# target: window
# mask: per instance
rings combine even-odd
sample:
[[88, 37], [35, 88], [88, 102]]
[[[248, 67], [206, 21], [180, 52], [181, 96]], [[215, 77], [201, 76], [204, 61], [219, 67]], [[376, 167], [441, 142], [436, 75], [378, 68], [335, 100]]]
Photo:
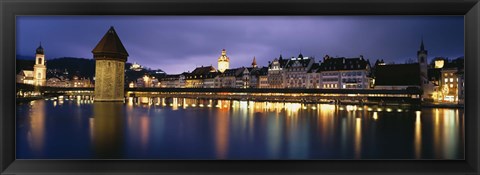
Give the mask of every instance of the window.
[[38, 64], [42, 64], [42, 58], [38, 58]]
[[451, 89], [452, 87], [453, 89], [453, 84], [449, 84]]
[[448, 82], [448, 78], [445, 78], [445, 82]]
[[450, 78], [450, 82], [453, 82], [453, 78]]

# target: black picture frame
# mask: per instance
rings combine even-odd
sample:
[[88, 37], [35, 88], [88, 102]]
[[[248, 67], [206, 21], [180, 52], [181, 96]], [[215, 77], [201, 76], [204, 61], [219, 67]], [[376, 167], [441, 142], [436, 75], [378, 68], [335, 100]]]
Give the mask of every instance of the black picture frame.
[[[328, 0], [229, 0], [210, 0], [199, 2], [191, 0], [165, 0], [157, 1], [139, 0], [105, 0], [101, 1], [87, 0], [70, 0], [66, 1], [56, 0], [0, 0], [0, 24], [1, 28], [0, 35], [1, 40], [0, 51], [1, 55], [0, 64], [0, 105], [0, 170], [1, 174], [89, 174], [93, 173], [112, 174], [212, 174], [224, 173], [229, 174], [259, 173], [263, 174], [296, 173], [316, 174], [320, 173], [331, 174], [369, 174], [374, 173], [389, 174], [479, 174], [480, 170], [479, 119], [479, 96], [478, 92], [480, 79], [479, 69], [480, 50], [480, 5], [479, 0]], [[465, 129], [465, 160], [327, 160], [313, 160], [295, 161], [291, 160], [263, 161], [244, 161], [222, 160], [201, 161], [183, 160], [15, 160], [15, 65], [15, 18], [19, 15], [465, 15], [465, 68], [466, 74]]]

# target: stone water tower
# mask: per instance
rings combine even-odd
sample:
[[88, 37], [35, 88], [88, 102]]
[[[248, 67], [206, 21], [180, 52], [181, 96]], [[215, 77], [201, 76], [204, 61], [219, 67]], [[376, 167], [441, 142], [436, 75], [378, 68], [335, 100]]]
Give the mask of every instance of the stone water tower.
[[95, 77], [94, 100], [96, 102], [112, 101], [123, 102], [124, 100], [125, 63], [127, 60], [128, 54], [117, 34], [113, 27], [110, 28], [92, 51], [96, 66], [95, 73]]

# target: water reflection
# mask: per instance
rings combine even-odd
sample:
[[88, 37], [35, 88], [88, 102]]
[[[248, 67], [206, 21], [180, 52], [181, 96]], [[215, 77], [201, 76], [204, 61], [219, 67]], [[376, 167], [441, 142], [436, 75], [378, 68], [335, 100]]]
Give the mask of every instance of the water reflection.
[[[41, 100], [16, 106], [32, 112], [20, 114], [19, 118], [29, 118], [16, 124], [20, 125], [29, 120], [27, 132], [19, 132], [19, 140], [25, 139], [30, 146], [19, 151], [25, 152], [21, 158], [31, 158], [42, 154], [46, 158], [50, 157], [44, 150], [52, 150], [56, 146], [46, 143], [46, 137], [55, 140], [58, 132], [66, 132], [76, 139], [69, 140], [70, 144], [91, 147], [92, 158], [134, 158], [175, 159], [387, 159], [463, 159], [464, 125], [464, 114], [462, 109], [425, 108], [418, 112], [406, 107], [291, 103], [204, 99], [128, 97], [125, 103], [91, 103], [89, 99], [75, 97], [71, 99], [67, 97], [46, 101]], [[53, 122], [58, 115], [69, 116], [65, 120], [76, 124], [81, 129], [71, 130], [64, 130], [61, 122]], [[66, 148], [58, 151], [68, 155], [76, 151]]]
[[122, 158], [122, 151], [124, 134], [123, 129], [124, 121], [123, 123], [124, 115], [123, 103], [115, 102], [98, 102], [93, 104], [93, 110], [94, 114], [93, 121], [93, 133], [92, 142], [94, 145], [94, 149], [96, 158]]
[[30, 102], [31, 109], [30, 112], [30, 129], [27, 134], [28, 143], [30, 144], [30, 147], [35, 154], [40, 155], [42, 154], [42, 150], [44, 149], [46, 128], [45, 125], [46, 120], [45, 101], [41, 100], [37, 101], [34, 101]]
[[421, 157], [422, 137], [421, 132], [422, 132], [421, 125], [421, 111], [416, 111], [415, 129], [414, 144], [415, 153], [415, 157], [416, 159], [420, 159]]

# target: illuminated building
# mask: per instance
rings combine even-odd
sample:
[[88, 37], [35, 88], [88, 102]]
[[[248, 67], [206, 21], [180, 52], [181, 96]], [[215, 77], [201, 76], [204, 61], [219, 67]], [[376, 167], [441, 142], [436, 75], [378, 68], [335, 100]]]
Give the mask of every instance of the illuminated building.
[[166, 75], [160, 79], [160, 87], [165, 88], [180, 88], [180, 78], [181, 74], [175, 74], [171, 75]]
[[124, 93], [125, 69], [124, 67], [127, 60], [128, 54], [116, 32], [112, 26], [103, 37], [92, 51], [95, 62], [96, 67], [95, 72], [95, 87], [94, 91], [95, 97], [95, 101], [124, 101]]
[[243, 76], [247, 74], [245, 73], [248, 73], [248, 69], [244, 68], [237, 68], [235, 69], [227, 69], [221, 74], [220, 75], [220, 80], [221, 84], [220, 87], [227, 88], [242, 88], [244, 83], [243, 77], [244, 79], [245, 77]]
[[22, 70], [17, 76], [17, 83], [28, 84], [34, 85], [37, 86], [45, 86], [46, 84], [46, 63], [44, 51], [43, 46], [42, 48], [41, 43], [37, 49], [36, 48], [35, 62], [33, 67], [33, 71], [31, 70]]
[[280, 57], [278, 59], [276, 58], [271, 62], [269, 62], [268, 69], [268, 75], [267, 79], [269, 86], [269, 88], [284, 88], [285, 76], [285, 74], [284, 69], [289, 60], [287, 59], [283, 59], [281, 54]]
[[319, 72], [320, 64], [318, 63], [313, 63], [311, 67], [307, 73], [307, 77], [306, 86], [307, 89], [317, 89], [322, 88], [321, 86], [320, 79], [320, 75], [321, 73]]
[[216, 72], [216, 69], [212, 66], [207, 66], [205, 67], [203, 66], [199, 67], [198, 66], [195, 70], [190, 73], [186, 73], [185, 76], [185, 87], [188, 88], [202, 88], [204, 83], [204, 79], [208, 78], [207, 77], [207, 74], [214, 72]]
[[135, 62], [130, 66], [130, 69], [135, 71], [139, 71], [143, 70], [143, 67]]
[[357, 58], [346, 58], [342, 57], [336, 58], [329, 57], [328, 55], [324, 57], [324, 61], [320, 64], [320, 68], [316, 71], [320, 73], [321, 81], [321, 85], [323, 89], [370, 89], [370, 63], [361, 56]]
[[34, 67], [34, 85], [37, 86], [45, 86], [46, 82], [46, 62], [45, 57], [44, 50], [41, 45], [36, 49], [36, 59]]
[[296, 58], [291, 58], [286, 64], [284, 69], [285, 77], [285, 88], [306, 88], [307, 86], [307, 73], [315, 61], [315, 59], [313, 58], [305, 57], [301, 54]]
[[458, 102], [458, 92], [459, 78], [457, 73], [458, 69], [454, 67], [452, 68], [443, 68], [441, 72], [441, 92], [442, 96], [439, 98], [443, 98], [443, 102]]
[[223, 48], [221, 55], [218, 59], [218, 71], [222, 72], [222, 73], [227, 69], [229, 69], [229, 57], [227, 57], [226, 52], [225, 48], [224, 50]]
[[[261, 77], [263, 77], [264, 81], [264, 83], [267, 83], [267, 78], [268, 68], [266, 67], [259, 68], [257, 67], [251, 67], [246, 69], [250, 70], [249, 71], [249, 81], [247, 87], [250, 88], [260, 88], [261, 81]], [[268, 87], [268, 84], [267, 85]]]

